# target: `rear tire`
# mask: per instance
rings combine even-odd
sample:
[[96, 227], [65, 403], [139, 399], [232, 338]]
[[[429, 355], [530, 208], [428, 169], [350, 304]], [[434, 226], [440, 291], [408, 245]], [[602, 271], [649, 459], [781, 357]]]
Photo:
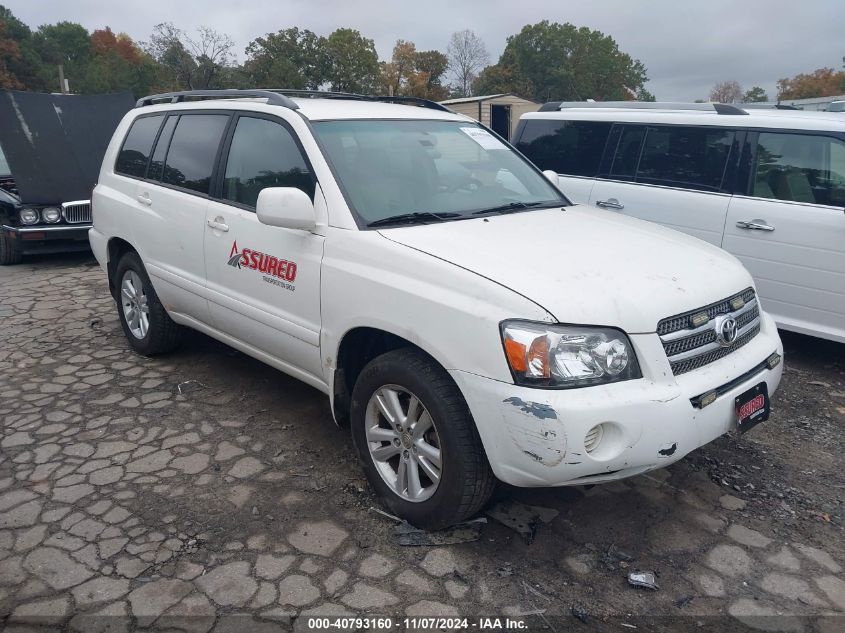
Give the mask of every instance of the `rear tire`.
[[[391, 511], [417, 527], [428, 529], [443, 528], [468, 518], [478, 512], [490, 498], [496, 484], [473, 419], [460, 390], [445, 370], [431, 358], [419, 350], [407, 348], [387, 352], [368, 363], [361, 372], [354, 386], [350, 411], [353, 441], [369, 482]], [[399, 473], [404, 460], [404, 481]], [[418, 475], [411, 474], [416, 467]]]
[[12, 265], [21, 263], [22, 259], [22, 253], [19, 241], [9, 234], [2, 234], [0, 237], [0, 265]]
[[157, 296], [139, 256], [134, 252], [128, 252], [120, 259], [115, 271], [116, 301], [119, 318], [125, 335], [132, 349], [142, 355], [153, 356], [169, 352], [177, 347], [181, 336], [181, 327], [170, 318]]

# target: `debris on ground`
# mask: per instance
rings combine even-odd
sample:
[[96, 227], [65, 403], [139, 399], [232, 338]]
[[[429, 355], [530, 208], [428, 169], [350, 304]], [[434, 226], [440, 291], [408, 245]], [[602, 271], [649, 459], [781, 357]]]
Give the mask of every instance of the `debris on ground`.
[[[484, 517], [456, 524], [443, 530], [427, 531], [417, 528], [405, 521], [394, 527], [393, 534], [398, 544], [402, 546], [437, 546], [473, 542], [479, 540], [482, 526], [488, 522]], [[375, 510], [380, 513], [391, 518], [396, 518], [391, 515]]]
[[646, 588], [655, 591], [659, 590], [659, 586], [657, 585], [654, 572], [646, 571], [633, 571], [628, 574], [628, 582], [631, 586]]
[[509, 563], [505, 563], [505, 564], [496, 569], [496, 574], [500, 577], [508, 577], [513, 575], [514, 571], [512, 565]]
[[526, 505], [516, 501], [503, 501], [489, 509], [486, 514], [497, 521], [521, 534], [527, 544], [531, 544], [541, 523], [545, 524], [550, 523], [559, 513], [556, 509]]
[[201, 390], [206, 388], [206, 385], [196, 380], [187, 380], [177, 385], [177, 390], [179, 395], [186, 395], [186, 394]]
[[[386, 512], [380, 509], [374, 507], [370, 507], [369, 510], [370, 512], [374, 512], [385, 517], [398, 523], [403, 523], [402, 519], [392, 514]], [[350, 485], [352, 484], [347, 484]]]
[[570, 608], [570, 613], [576, 618], [583, 623], [587, 624], [589, 615], [587, 610], [583, 606], [579, 605], [572, 605]]

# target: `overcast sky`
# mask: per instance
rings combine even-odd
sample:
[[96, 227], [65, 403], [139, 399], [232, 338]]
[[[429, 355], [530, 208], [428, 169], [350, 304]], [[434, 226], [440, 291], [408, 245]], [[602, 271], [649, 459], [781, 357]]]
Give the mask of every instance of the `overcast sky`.
[[646, 65], [650, 79], [647, 88], [661, 100], [692, 100], [706, 97], [713, 83], [734, 78], [746, 89], [759, 84], [774, 99], [776, 80], [825, 66], [841, 69], [845, 52], [845, 0], [709, 0], [703, 3], [677, 0], [211, 0], [0, 0], [31, 27], [63, 20], [78, 22], [90, 30], [109, 26], [116, 32], [127, 32], [136, 40], [146, 40], [156, 23], [169, 21], [188, 32], [201, 24], [228, 33], [237, 44], [238, 61], [244, 61], [244, 47], [257, 36], [291, 26], [306, 28], [326, 36], [337, 27], [352, 27], [374, 40], [381, 58], [388, 58], [396, 38], [414, 41], [419, 49], [446, 49], [451, 32], [469, 27], [484, 39], [494, 63], [503, 50], [507, 36], [519, 31], [525, 25], [545, 19], [594, 28], [612, 36], [623, 50]]

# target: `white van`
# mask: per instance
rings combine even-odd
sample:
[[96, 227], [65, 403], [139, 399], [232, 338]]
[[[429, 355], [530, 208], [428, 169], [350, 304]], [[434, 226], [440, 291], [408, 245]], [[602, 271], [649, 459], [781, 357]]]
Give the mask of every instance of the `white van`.
[[93, 199], [92, 249], [107, 275], [124, 332], [133, 350], [150, 356], [174, 349], [182, 327], [195, 328], [327, 393], [337, 423], [348, 424], [369, 482], [395, 513], [422, 527], [441, 527], [477, 512], [490, 496], [496, 478], [518, 486], [554, 486], [606, 482], [660, 468], [729, 431], [744, 432], [769, 416], [769, 396], [780, 384], [782, 347], [773, 320], [760, 309], [751, 277], [736, 259], [718, 248], [652, 224], [574, 205], [531, 163], [476, 122], [425, 101], [347, 95], [256, 91], [201, 91], [146, 97], [119, 125], [107, 151]]
[[781, 328], [845, 343], [845, 120], [838, 114], [776, 109], [754, 109], [722, 104], [600, 103], [556, 103], [545, 104], [540, 112], [523, 115], [515, 136], [515, 146], [542, 169], [558, 172], [560, 187], [573, 201], [609, 209], [616, 213], [657, 222], [715, 244], [737, 256], [754, 276], [762, 302]]

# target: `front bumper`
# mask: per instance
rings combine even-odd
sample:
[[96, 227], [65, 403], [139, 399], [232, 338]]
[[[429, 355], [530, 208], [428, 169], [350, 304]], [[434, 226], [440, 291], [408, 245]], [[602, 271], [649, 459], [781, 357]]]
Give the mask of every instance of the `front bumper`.
[[[752, 341], [723, 359], [681, 376], [673, 376], [657, 334], [631, 335], [630, 339], [636, 350], [644, 378], [601, 386], [564, 390], [542, 390], [523, 387], [456, 370], [449, 371], [464, 395], [475, 420], [492, 469], [499, 479], [515, 486], [557, 486], [596, 483], [628, 477], [673, 463], [691, 451], [732, 430], [735, 424], [734, 397], [765, 380], [770, 395], [778, 388], [783, 370], [782, 362], [772, 369], [758, 366], [774, 352], [783, 355], [782, 346], [773, 320], [764, 312], [761, 319], [761, 331]], [[604, 424], [602, 439], [589, 454], [585, 448], [585, 436], [597, 424]], [[694, 398], [726, 385], [713, 403], [703, 408], [694, 407]], [[753, 432], [765, 432], [765, 424]]]
[[68, 225], [64, 224], [14, 227], [7, 225], [0, 226], [0, 231], [18, 241], [24, 254], [85, 250], [89, 249], [88, 232], [93, 225], [89, 223]]

